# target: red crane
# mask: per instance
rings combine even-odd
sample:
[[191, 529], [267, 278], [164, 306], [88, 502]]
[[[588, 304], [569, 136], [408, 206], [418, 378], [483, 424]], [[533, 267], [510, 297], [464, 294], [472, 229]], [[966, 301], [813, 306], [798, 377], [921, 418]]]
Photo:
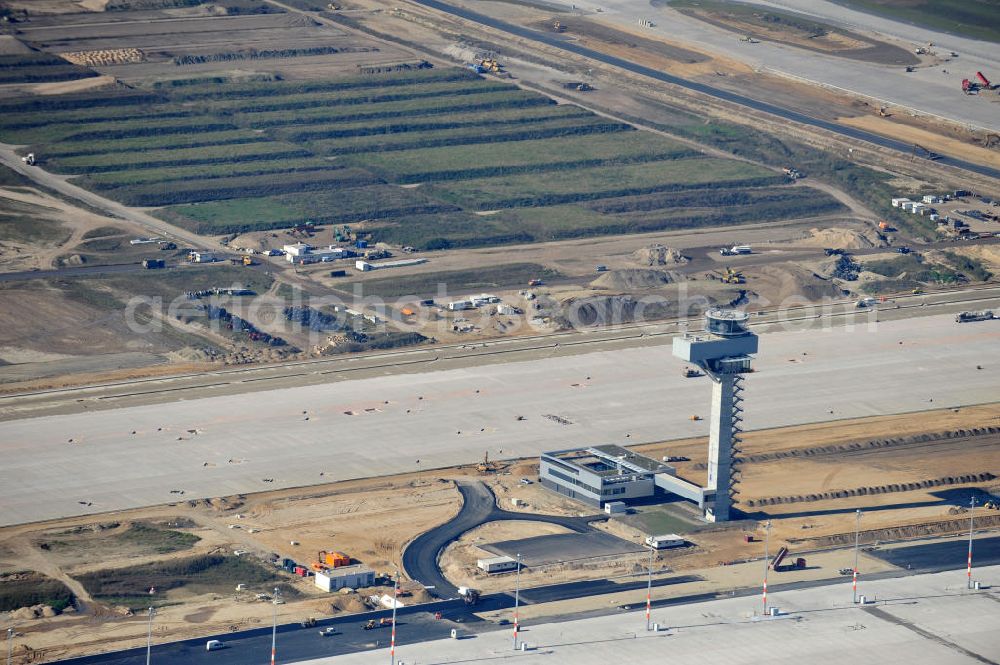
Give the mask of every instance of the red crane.
[[977, 71], [975, 75], [984, 88], [991, 89], [991, 83], [985, 76], [981, 71]]

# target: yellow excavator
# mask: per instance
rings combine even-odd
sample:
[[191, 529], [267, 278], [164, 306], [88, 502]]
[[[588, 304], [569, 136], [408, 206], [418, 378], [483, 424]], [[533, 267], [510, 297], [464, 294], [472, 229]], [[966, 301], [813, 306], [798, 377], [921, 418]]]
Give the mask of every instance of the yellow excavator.
[[729, 284], [742, 284], [746, 282], [745, 276], [740, 272], [727, 267], [725, 269], [725, 273], [721, 278], [724, 283]]

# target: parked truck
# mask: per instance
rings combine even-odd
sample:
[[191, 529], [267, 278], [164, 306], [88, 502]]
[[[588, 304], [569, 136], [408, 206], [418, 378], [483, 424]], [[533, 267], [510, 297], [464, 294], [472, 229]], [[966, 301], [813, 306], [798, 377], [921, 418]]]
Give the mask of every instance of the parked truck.
[[956, 316], [956, 323], [987, 321], [996, 318], [991, 310], [985, 310], [983, 311], [970, 311], [962, 312]]
[[721, 248], [719, 253], [723, 256], [743, 255], [752, 254], [752, 248], [747, 245], [737, 245], [730, 248]]

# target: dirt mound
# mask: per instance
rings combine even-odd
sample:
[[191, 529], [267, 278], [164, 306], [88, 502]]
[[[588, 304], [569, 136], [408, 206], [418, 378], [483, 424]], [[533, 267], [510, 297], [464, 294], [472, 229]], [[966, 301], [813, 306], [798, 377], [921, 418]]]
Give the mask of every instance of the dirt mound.
[[653, 244], [635, 251], [632, 255], [632, 259], [639, 264], [648, 266], [677, 265], [688, 263], [690, 259], [682, 254], [678, 250], [667, 247], [661, 244]]
[[341, 594], [333, 598], [330, 603], [330, 607], [331, 613], [338, 613], [342, 612], [353, 613], [360, 613], [369, 610], [356, 592], [350, 594]]
[[29, 607], [20, 608], [12, 613], [12, 618], [16, 620], [31, 620], [41, 618], [50, 618], [57, 615], [56, 611], [51, 606], [40, 604]]
[[74, 254], [66, 257], [60, 257], [57, 262], [60, 266], [77, 266], [82, 265], [87, 261], [84, 257], [78, 254]]
[[851, 229], [833, 227], [824, 229], [814, 228], [810, 230], [810, 238], [795, 242], [797, 244], [807, 246], [843, 249], [863, 249], [886, 246], [874, 231], [868, 232], [863, 232]]
[[599, 289], [622, 290], [656, 288], [676, 281], [676, 275], [667, 271], [648, 269], [624, 269], [604, 273], [590, 283], [590, 287]]
[[747, 279], [747, 288], [760, 298], [774, 305], [793, 299], [804, 299], [810, 301], [816, 301], [826, 298], [837, 298], [842, 297], [840, 290], [835, 284], [800, 266], [791, 265], [789, 266], [767, 266], [745, 271]]
[[98, 50], [60, 53], [61, 57], [74, 64], [91, 67], [141, 63], [146, 60], [145, 52], [137, 48], [130, 47], [128, 48], [102, 49]]

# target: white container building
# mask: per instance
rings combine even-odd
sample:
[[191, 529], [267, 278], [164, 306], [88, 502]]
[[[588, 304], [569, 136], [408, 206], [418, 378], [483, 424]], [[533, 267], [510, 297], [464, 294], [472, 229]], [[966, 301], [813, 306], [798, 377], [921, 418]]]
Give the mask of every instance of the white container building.
[[483, 559], [477, 559], [477, 567], [487, 573], [491, 574], [516, 570], [517, 566], [517, 560], [508, 556], [499, 556]]
[[620, 501], [605, 502], [604, 507], [606, 514], [612, 515], [617, 514], [621, 514], [627, 512], [627, 503]]
[[666, 549], [683, 546], [686, 542], [682, 537], [676, 534], [666, 534], [664, 535], [648, 536], [645, 540], [645, 544], [650, 547], [657, 550]]
[[317, 587], [327, 592], [338, 591], [344, 588], [356, 589], [373, 586], [375, 579], [374, 571], [366, 566], [358, 564], [348, 566], [344, 566], [316, 573], [314, 579]]

